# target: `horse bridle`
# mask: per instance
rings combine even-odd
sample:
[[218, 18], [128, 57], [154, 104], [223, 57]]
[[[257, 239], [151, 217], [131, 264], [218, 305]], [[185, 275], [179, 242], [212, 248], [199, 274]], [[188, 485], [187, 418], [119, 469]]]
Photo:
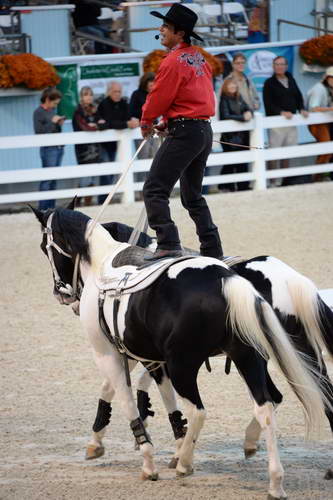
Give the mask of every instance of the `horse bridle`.
[[47, 235], [47, 239], [46, 250], [53, 274], [55, 285], [56, 290], [61, 294], [63, 294], [75, 299], [78, 299], [78, 276], [80, 256], [81, 255], [77, 254], [75, 260], [73, 276], [72, 281], [72, 285], [64, 283], [61, 279], [55, 264], [53, 256], [52, 247], [60, 254], [72, 260], [73, 256], [63, 250], [53, 239], [52, 224], [54, 213], [51, 213], [47, 221], [46, 227], [42, 227], [42, 233]]

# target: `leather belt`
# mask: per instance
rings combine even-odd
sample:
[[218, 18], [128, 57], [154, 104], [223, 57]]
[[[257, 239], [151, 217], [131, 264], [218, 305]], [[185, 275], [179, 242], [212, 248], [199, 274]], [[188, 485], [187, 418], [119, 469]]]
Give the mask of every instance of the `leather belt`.
[[195, 121], [206, 122], [210, 123], [211, 120], [208, 118], [198, 118], [182, 117], [178, 117], [176, 118], [171, 118], [167, 121], [171, 122], [175, 122], [190, 121]]

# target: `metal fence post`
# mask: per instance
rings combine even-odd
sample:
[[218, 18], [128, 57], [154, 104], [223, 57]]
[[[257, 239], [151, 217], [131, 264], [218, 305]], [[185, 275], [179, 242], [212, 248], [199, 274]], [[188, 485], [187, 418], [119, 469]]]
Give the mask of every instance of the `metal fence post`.
[[[133, 155], [133, 134], [131, 130], [123, 130], [119, 135], [120, 138], [118, 144], [118, 156], [117, 160], [122, 164], [122, 170], [126, 168], [132, 159]], [[134, 182], [133, 166], [132, 166], [123, 182], [122, 191], [123, 189], [123, 194], [122, 201], [126, 203], [131, 203], [135, 201]]]
[[259, 149], [254, 149], [255, 159], [253, 163], [253, 171], [255, 179], [254, 184], [254, 190], [263, 190], [267, 189], [266, 180], [266, 170], [264, 149], [265, 145], [264, 138], [264, 119], [262, 114], [258, 112], [254, 112], [254, 128], [250, 132], [250, 146], [258, 148]]

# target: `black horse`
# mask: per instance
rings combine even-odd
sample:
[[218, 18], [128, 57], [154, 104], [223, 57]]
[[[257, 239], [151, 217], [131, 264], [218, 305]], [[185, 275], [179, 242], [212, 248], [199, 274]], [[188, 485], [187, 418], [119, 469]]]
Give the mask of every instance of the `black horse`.
[[179, 458], [176, 470], [177, 475], [184, 476], [192, 473], [194, 448], [205, 419], [205, 411], [197, 385], [197, 373], [204, 362], [212, 353], [225, 353], [233, 362], [244, 379], [254, 399], [256, 419], [266, 431], [269, 454], [269, 495], [273, 498], [285, 498], [283, 487], [283, 470], [278, 453], [273, 405], [278, 402], [267, 372], [265, 358], [270, 357], [279, 367], [304, 407], [309, 427], [317, 429], [324, 413], [324, 404], [329, 404], [323, 392], [314, 382], [307, 369], [307, 362], [301, 359], [287, 337], [271, 307], [255, 290], [250, 283], [239, 276], [220, 261], [206, 257], [194, 257], [186, 260], [178, 259], [157, 264], [160, 273], [153, 282], [151, 277], [156, 265], [146, 271], [149, 276], [148, 286], [132, 294], [120, 286], [129, 280], [138, 284], [137, 276], [142, 278], [144, 270], [131, 262], [127, 244], [120, 244], [100, 225], [93, 226], [90, 218], [79, 212], [68, 209], [58, 209], [45, 212], [34, 211], [43, 228], [42, 249], [50, 261], [54, 278], [54, 292], [60, 303], [69, 303], [75, 300], [72, 286], [76, 260], [83, 286], [80, 302], [80, 318], [92, 345], [98, 368], [122, 400], [126, 415], [143, 456], [143, 477], [150, 479], [158, 479], [153, 459], [153, 447], [138, 412], [127, 378], [125, 354], [145, 362], [157, 362], [166, 366], [172, 385], [189, 407], [188, 428], [179, 452]]

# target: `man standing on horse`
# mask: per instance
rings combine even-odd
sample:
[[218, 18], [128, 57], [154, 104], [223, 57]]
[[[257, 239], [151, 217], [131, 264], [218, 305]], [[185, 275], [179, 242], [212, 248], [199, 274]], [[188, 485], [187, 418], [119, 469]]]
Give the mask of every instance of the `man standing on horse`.
[[162, 117], [156, 128], [160, 133], [167, 132], [167, 137], [156, 154], [143, 189], [143, 195], [150, 227], [156, 231], [158, 246], [153, 256], [145, 259], [154, 260], [166, 257], [177, 257], [183, 255], [177, 228], [171, 218], [169, 206], [169, 197], [177, 181], [180, 180], [181, 202], [188, 211], [195, 224], [200, 243], [200, 255], [222, 258], [223, 254], [221, 243], [217, 228], [214, 224], [206, 202], [202, 195], [202, 182], [207, 159], [212, 147], [212, 131], [209, 118], [215, 114], [215, 99], [212, 81], [212, 71], [202, 54], [191, 43], [190, 37], [202, 40], [193, 30], [198, 17], [194, 12], [181, 4], [173, 4], [165, 16], [153, 10], [151, 15], [163, 19], [163, 24], [159, 27], [161, 43], [169, 52], [161, 64], [155, 79], [153, 88], [143, 108], [141, 127], [143, 137], [148, 138], [154, 130], [154, 122], [157, 118]]

